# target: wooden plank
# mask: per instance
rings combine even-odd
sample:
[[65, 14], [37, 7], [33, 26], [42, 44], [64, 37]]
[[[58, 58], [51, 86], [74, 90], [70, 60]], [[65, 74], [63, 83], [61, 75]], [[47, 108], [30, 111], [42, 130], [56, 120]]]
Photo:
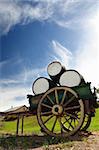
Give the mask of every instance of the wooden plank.
[[22, 115], [22, 123], [21, 134], [23, 134], [24, 122], [24, 115]]
[[20, 115], [18, 113], [17, 118], [17, 122], [16, 131], [16, 135], [18, 135], [19, 127], [19, 123]]

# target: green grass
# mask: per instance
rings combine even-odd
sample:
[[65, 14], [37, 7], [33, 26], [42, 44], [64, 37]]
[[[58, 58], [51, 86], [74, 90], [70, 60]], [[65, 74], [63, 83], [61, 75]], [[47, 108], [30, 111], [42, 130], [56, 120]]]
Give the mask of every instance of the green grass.
[[[24, 150], [40, 147], [42, 147], [47, 150], [47, 149], [51, 149], [49, 147], [49, 145], [54, 144], [56, 145], [55, 149], [65, 149], [65, 147], [69, 149], [73, 146], [73, 141], [68, 139], [69, 138], [64, 138], [60, 139], [51, 137], [44, 135], [46, 136], [36, 136], [38, 135], [30, 136], [15, 136], [16, 130], [16, 121], [10, 121], [6, 122], [0, 122], [0, 150], [3, 149], [13, 150], [18, 149], [24, 149]], [[36, 116], [32, 116], [28, 117], [25, 117], [24, 122], [24, 133], [25, 135], [30, 134], [30, 135], [35, 134], [40, 134], [40, 128], [37, 121]], [[92, 118], [92, 121], [90, 126], [88, 130], [91, 131], [99, 131], [99, 108], [98, 110], [97, 108], [95, 117]], [[15, 134], [10, 136], [7, 136], [3, 135], [8, 133], [11, 134]], [[20, 134], [21, 132], [21, 118], [20, 120]]]
[[[24, 134], [39, 134], [40, 132], [40, 128], [37, 121], [36, 116], [31, 116], [29, 117], [25, 117], [24, 120]], [[0, 128], [0, 134], [8, 133], [11, 134], [15, 134], [16, 133], [16, 129], [17, 121], [15, 120], [16, 121], [11, 121], [1, 122], [2, 126]], [[21, 125], [22, 123], [20, 118], [19, 129], [19, 133], [21, 133]]]
[[99, 108], [95, 110], [97, 111], [96, 112], [95, 117], [93, 117], [89, 128], [88, 130], [91, 131], [99, 131]]
[[[36, 116], [31, 116], [29, 117], [25, 117], [24, 122], [24, 134], [38, 134], [42, 133], [40, 131], [40, 127], [37, 121], [37, 120]], [[0, 128], [0, 134], [8, 133], [11, 134], [15, 134], [16, 132], [16, 121], [8, 121], [6, 122], [1, 122], [0, 125], [1, 123]], [[96, 113], [95, 117], [92, 118], [92, 121], [90, 126], [88, 130], [91, 131], [99, 131], [99, 109], [96, 109]], [[21, 133], [21, 120], [20, 118], [19, 133]]]

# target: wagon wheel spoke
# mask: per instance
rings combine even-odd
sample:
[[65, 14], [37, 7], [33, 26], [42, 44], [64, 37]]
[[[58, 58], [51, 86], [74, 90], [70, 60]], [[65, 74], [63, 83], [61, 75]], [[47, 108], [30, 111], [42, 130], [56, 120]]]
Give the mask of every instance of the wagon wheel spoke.
[[67, 115], [73, 118], [73, 119], [77, 119], [77, 116], [74, 115], [66, 112], [66, 116]]
[[54, 103], [52, 99], [47, 95], [48, 100], [54, 105]]
[[61, 121], [61, 117], [59, 117], [58, 120], [60, 125], [61, 131], [62, 134], [63, 132], [63, 126]]
[[46, 123], [53, 117], [55, 116], [53, 114], [47, 118], [43, 123], [45, 124]]
[[55, 90], [55, 95], [56, 103], [59, 104], [58, 95], [56, 88]]
[[70, 110], [72, 110], [80, 108], [80, 106], [71, 106], [73, 107], [69, 107], [64, 109], [65, 111]]
[[52, 107], [46, 104], [42, 103], [41, 104], [42, 106], [52, 109]]
[[63, 104], [66, 96], [66, 92], [68, 91], [65, 90], [63, 95], [62, 100], [60, 104], [61, 106]]
[[73, 130], [74, 128], [72, 124], [72, 120], [73, 122], [72, 118], [70, 122], [69, 121], [69, 125], [68, 130], [71, 126]]
[[81, 118], [79, 116], [81, 115], [77, 113], [80, 113], [78, 112], [79, 111], [75, 112], [75, 114], [77, 118], [75, 118], [79, 120]]
[[[63, 125], [63, 129], [68, 132], [71, 130], [67, 129], [67, 127]], [[67, 122], [66, 120], [65, 123]]]
[[49, 112], [41, 112], [41, 115], [51, 115], [52, 113], [52, 111], [47, 111]]
[[[65, 124], [67, 122], [69, 125], [68, 130], [65, 126], [65, 130], [67, 130], [68, 131], [71, 125], [72, 129], [74, 129], [74, 128], [71, 123], [72, 123], [72, 120], [71, 118], [67, 119], [64, 115], [65, 120], [67, 120], [63, 123]], [[71, 121], [69, 121], [70, 119]]]
[[53, 132], [57, 121], [57, 117], [56, 116], [54, 123], [51, 131]]
[[70, 117], [68, 120], [64, 115], [65, 120], [63, 124], [65, 124], [67, 121], [69, 124]]
[[74, 128], [76, 125], [76, 121], [77, 120], [73, 119]]
[[76, 119], [72, 119], [74, 120], [74, 125], [76, 128]]
[[[54, 87], [46, 92], [42, 97], [39, 102], [37, 110], [37, 116], [38, 122], [42, 129], [48, 134], [55, 137], [67, 137], [72, 135], [77, 132], [80, 128], [83, 122], [84, 118], [84, 105], [82, 100], [79, 100], [78, 102], [78, 97], [75, 91], [67, 87]], [[76, 104], [75, 102], [76, 100]], [[67, 106], [68, 104], [68, 108]], [[73, 102], [75, 103], [72, 103]]]
[[75, 113], [76, 118], [73, 118], [73, 120], [77, 120], [75, 121], [79, 122], [80, 117], [77, 116], [79, 115]]
[[65, 107], [67, 105], [75, 99], [75, 98], [74, 94], [63, 106]]

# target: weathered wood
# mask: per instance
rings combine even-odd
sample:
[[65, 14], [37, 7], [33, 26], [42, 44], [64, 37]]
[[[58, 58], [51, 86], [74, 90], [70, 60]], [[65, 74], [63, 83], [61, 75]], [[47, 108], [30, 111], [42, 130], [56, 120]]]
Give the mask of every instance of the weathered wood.
[[[84, 119], [84, 105], [82, 100], [80, 99], [78, 102], [78, 96], [75, 91], [74, 92], [71, 88], [65, 87], [56, 87], [47, 91], [43, 96], [40, 101], [38, 105], [37, 112], [37, 116], [38, 122], [43, 132], [44, 132], [49, 135], [56, 137], [68, 137], [75, 134], [80, 128], [82, 126]], [[51, 96], [54, 92], [55, 97], [54, 100]], [[61, 100], [60, 98], [60, 94], [62, 94]], [[45, 99], [46, 100], [47, 98], [47, 103], [46, 103]], [[49, 121], [50, 123], [50, 128], [49, 125]], [[60, 126], [58, 129], [57, 126]], [[51, 102], [52, 100], [53, 102], [53, 103]], [[61, 103], [62, 100], [62, 105]], [[53, 122], [52, 120], [53, 117]], [[72, 107], [71, 105], [72, 103]], [[78, 116], [79, 114], [79, 118]], [[75, 120], [75, 124], [74, 122]], [[49, 97], [51, 98], [48, 98]]]
[[17, 118], [17, 122], [16, 131], [16, 135], [18, 135], [19, 127], [19, 123], [20, 115], [18, 113]]
[[85, 112], [86, 114], [90, 114], [91, 112], [89, 104], [89, 100], [84, 100]]
[[22, 115], [22, 123], [21, 134], [23, 134], [24, 122], [24, 115]]

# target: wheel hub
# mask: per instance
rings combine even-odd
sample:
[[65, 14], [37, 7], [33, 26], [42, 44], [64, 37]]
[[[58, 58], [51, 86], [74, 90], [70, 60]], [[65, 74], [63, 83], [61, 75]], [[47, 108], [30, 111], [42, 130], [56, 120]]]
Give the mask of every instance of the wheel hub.
[[60, 105], [54, 105], [52, 108], [52, 113], [55, 115], [61, 115], [63, 112], [63, 107]]

